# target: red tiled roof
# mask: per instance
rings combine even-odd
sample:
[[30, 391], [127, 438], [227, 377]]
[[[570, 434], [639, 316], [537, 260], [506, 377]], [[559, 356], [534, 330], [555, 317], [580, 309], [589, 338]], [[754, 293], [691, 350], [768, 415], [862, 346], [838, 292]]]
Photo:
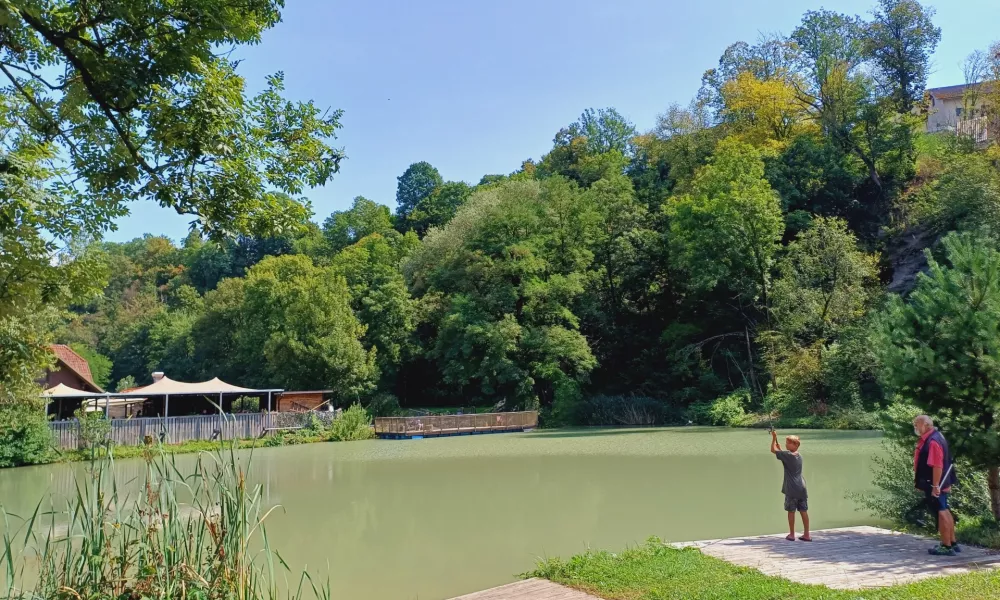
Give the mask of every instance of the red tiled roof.
[[95, 388], [96, 392], [105, 392], [94, 381], [88, 362], [68, 346], [61, 344], [53, 344], [49, 347], [55, 355], [61, 366], [75, 373]]

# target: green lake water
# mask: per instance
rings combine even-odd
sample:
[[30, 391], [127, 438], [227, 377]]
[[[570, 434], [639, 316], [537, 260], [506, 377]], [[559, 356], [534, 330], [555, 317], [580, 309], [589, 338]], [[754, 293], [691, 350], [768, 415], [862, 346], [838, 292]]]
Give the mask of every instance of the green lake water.
[[[650, 536], [677, 541], [780, 532], [787, 526], [780, 493], [782, 466], [768, 452], [769, 435], [764, 431], [688, 427], [634, 430], [561, 430], [402, 441], [386, 440], [308, 445], [255, 450], [249, 480], [263, 484], [267, 503], [284, 507], [268, 520], [270, 542], [295, 570], [307, 566], [314, 575], [329, 576], [335, 599], [442, 599], [508, 582], [532, 567], [540, 556], [568, 556], [589, 548], [613, 550], [642, 542]], [[878, 432], [800, 431], [813, 529], [875, 523], [873, 517], [857, 511], [846, 492], [871, 490], [871, 457], [880, 451]], [[11, 512], [27, 511], [48, 493], [67, 494], [82, 465], [52, 465], [0, 471], [0, 501]], [[138, 471], [138, 462], [119, 463], [120, 470]], [[181, 469], [195, 460], [193, 456], [180, 456]]]

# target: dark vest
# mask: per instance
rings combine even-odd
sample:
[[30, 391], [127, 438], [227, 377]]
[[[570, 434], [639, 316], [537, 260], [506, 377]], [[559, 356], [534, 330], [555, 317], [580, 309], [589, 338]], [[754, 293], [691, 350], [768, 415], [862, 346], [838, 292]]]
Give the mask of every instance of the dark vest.
[[[946, 489], [957, 483], [957, 475], [953, 466], [948, 443], [940, 432], [936, 430], [927, 439], [919, 452], [915, 474], [915, 486], [926, 493], [932, 489], [933, 479], [933, 468], [927, 465], [927, 461], [931, 442], [935, 441], [941, 446], [943, 453], [942, 481], [940, 483], [941, 490]], [[946, 478], [944, 472], [949, 472]]]

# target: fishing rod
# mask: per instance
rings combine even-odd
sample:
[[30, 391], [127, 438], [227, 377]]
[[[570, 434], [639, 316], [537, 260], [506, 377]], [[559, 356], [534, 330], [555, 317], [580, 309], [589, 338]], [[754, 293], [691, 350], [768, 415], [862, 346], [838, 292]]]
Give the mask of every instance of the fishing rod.
[[[914, 524], [920, 527], [924, 527], [928, 524], [922, 517], [928, 509], [927, 498], [918, 501], [905, 513], [904, 518]], [[946, 481], [952, 470], [954, 463], [953, 460], [947, 470], [943, 473], [939, 483], [939, 487], [946, 485]], [[953, 517], [956, 523], [959, 521], [958, 515], [953, 513]], [[936, 513], [932, 513], [936, 523], [938, 517]]]

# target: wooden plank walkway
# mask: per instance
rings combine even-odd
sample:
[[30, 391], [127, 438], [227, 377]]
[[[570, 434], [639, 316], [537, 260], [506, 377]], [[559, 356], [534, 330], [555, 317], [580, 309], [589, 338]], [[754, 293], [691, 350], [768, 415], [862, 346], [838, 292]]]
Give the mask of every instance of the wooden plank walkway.
[[600, 600], [599, 598], [541, 579], [529, 579], [490, 589], [458, 597], [451, 600]]
[[926, 551], [936, 543], [931, 539], [874, 527], [863, 526], [813, 531], [814, 542], [786, 541], [783, 534], [678, 543], [673, 547], [697, 547], [705, 554], [739, 565], [754, 568], [768, 575], [779, 576], [802, 584], [819, 584], [836, 589], [863, 589], [909, 583], [933, 577], [965, 573], [979, 569], [1000, 567], [1000, 555], [983, 549], [963, 546], [963, 551], [955, 557], [930, 556]]

